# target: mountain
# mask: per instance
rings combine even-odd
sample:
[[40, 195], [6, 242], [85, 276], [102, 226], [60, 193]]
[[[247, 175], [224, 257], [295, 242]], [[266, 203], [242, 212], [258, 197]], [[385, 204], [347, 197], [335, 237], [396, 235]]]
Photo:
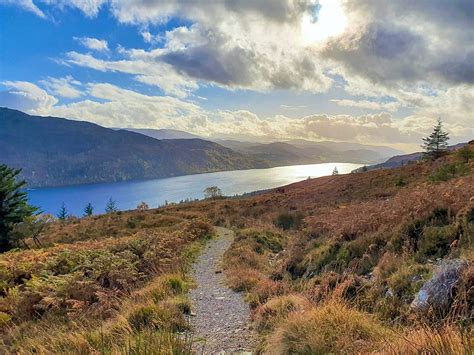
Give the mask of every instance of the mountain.
[[218, 143], [231, 149], [254, 157], [254, 158], [267, 161], [272, 165], [310, 164], [313, 163], [336, 162], [362, 163], [371, 164], [383, 161], [387, 156], [388, 152], [393, 152], [400, 153], [397, 150], [386, 147], [381, 147], [350, 143], [328, 142], [314, 142], [302, 140], [295, 140], [283, 142], [277, 142], [262, 144], [250, 142], [244, 142], [232, 140], [219, 140]]
[[124, 130], [142, 134], [153, 138], [161, 140], [166, 139], [201, 139], [201, 137], [184, 131], [172, 129], [142, 129], [128, 128], [124, 128]]
[[136, 179], [147, 179], [217, 171], [269, 167], [267, 163], [234, 151], [216, 143], [198, 139], [173, 139], [159, 140], [137, 133], [124, 130], [112, 130], [89, 122], [68, 120], [63, 118], [31, 116], [19, 111], [0, 107], [0, 163], [23, 169], [22, 175], [31, 186], [52, 186], [76, 184], [121, 181]]
[[286, 142], [299, 147], [323, 147], [331, 150], [340, 152], [349, 151], [361, 151], [359, 150], [375, 152], [380, 156], [383, 157], [390, 157], [395, 155], [399, 155], [403, 153], [402, 151], [389, 147], [385, 146], [377, 146], [357, 143], [347, 142], [318, 141], [318, 142], [299, 139], [295, 140], [291, 140]]

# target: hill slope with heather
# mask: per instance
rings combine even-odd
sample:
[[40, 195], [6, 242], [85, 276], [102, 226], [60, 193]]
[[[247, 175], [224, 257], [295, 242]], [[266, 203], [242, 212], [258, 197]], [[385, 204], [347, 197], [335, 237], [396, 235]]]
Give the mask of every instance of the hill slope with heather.
[[91, 183], [124, 181], [135, 179], [147, 179], [217, 171], [267, 167], [266, 163], [233, 151], [215, 143], [199, 139], [179, 139], [157, 140], [144, 135], [128, 131], [108, 129], [88, 122], [74, 121], [61, 118], [32, 116], [15, 110], [0, 108], [0, 163], [23, 169], [22, 175], [28, 182], [30, 187], [37, 186], [52, 186]]
[[[236, 235], [219, 266], [205, 268], [213, 275], [223, 272], [230, 287], [244, 295], [251, 311], [251, 325], [258, 333], [257, 352], [270, 354], [309, 353], [470, 354], [474, 346], [472, 324], [474, 308], [474, 149], [472, 145], [432, 162], [423, 161], [396, 169], [387, 169], [310, 179], [248, 197], [211, 199], [161, 207], [49, 222], [38, 237], [41, 245], [25, 239], [26, 246], [0, 255], [2, 293], [0, 297], [0, 348], [6, 352], [31, 353], [141, 352], [153, 347], [176, 353], [189, 353], [193, 347], [192, 329], [185, 316], [199, 313], [185, 294], [194, 283], [189, 272], [190, 263], [212, 233], [212, 224], [234, 229]], [[220, 312], [207, 312], [207, 323], [211, 324]]]
[[225, 270], [231, 287], [245, 293], [252, 310], [253, 323], [260, 335], [259, 351], [266, 353], [428, 353], [469, 354], [474, 347], [472, 324], [474, 310], [474, 144], [459, 152], [454, 152], [433, 162], [419, 162], [405, 167], [316, 178], [285, 186], [247, 199], [204, 202], [185, 207], [170, 207], [168, 211], [202, 213], [214, 223], [237, 228], [237, 237], [225, 256]]

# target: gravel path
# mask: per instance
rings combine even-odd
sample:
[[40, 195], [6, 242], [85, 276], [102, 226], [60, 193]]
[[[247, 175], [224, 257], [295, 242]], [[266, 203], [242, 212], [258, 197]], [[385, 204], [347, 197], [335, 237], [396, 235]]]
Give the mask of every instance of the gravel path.
[[223, 254], [231, 245], [234, 235], [233, 231], [224, 228], [216, 227], [218, 237], [210, 241], [196, 262], [193, 273], [193, 277], [197, 284], [196, 288], [189, 291], [195, 315], [191, 320], [194, 331], [194, 351], [198, 354], [232, 354], [252, 351], [256, 344], [256, 336], [249, 326], [250, 322], [249, 318], [250, 314], [249, 306], [244, 302], [242, 294], [233, 291], [225, 285], [225, 275], [221, 272], [220, 265]]

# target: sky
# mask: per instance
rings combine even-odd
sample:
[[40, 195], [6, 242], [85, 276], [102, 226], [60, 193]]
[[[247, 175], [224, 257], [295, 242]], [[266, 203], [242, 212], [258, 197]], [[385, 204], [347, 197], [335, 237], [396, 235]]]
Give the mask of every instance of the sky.
[[419, 150], [421, 138], [429, 133], [438, 117], [442, 119], [453, 143], [474, 139], [474, 0], [210, 0], [0, 0], [0, 105], [21, 110], [31, 114], [91, 121], [106, 127], [163, 128], [181, 129], [204, 137], [262, 141], [295, 139], [342, 141], [388, 145], [407, 151]]

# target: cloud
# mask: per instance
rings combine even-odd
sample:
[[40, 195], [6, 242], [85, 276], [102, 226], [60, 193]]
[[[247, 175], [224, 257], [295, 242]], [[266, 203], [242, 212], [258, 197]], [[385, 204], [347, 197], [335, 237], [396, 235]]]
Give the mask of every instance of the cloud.
[[0, 84], [8, 89], [5, 91], [0, 94], [0, 105], [21, 110], [28, 111], [39, 109], [42, 110], [50, 110], [58, 101], [55, 97], [50, 95], [44, 90], [32, 83], [23, 81], [2, 81]]
[[7, 5], [13, 5], [18, 6], [22, 8], [27, 11], [31, 12], [38, 16], [42, 18], [46, 18], [45, 14], [33, 3], [33, 0], [0, 0], [0, 5], [4, 4]]
[[53, 94], [61, 97], [70, 98], [78, 98], [84, 93], [76, 87], [81, 85], [81, 83], [70, 76], [67, 76], [63, 78], [55, 78], [49, 77], [45, 80], [41, 80], [39, 83], [45, 88]]
[[96, 58], [89, 54], [83, 54], [75, 52], [69, 52], [65, 61], [67, 63], [90, 68], [104, 72], [119, 72], [133, 75], [136, 80], [146, 84], [160, 87], [165, 93], [182, 98], [188, 96], [190, 93], [198, 88], [196, 81], [184, 75], [178, 74], [170, 64], [154, 62], [154, 54], [141, 50], [129, 51], [123, 50], [126, 59], [114, 61], [103, 60]]
[[[162, 42], [161, 48], [150, 50], [124, 49], [121, 53], [125, 56], [115, 62], [147, 60], [148, 69], [155, 72], [165, 64], [172, 69], [173, 82], [178, 74], [187, 82], [192, 81], [203, 84], [210, 84], [230, 89], [246, 89], [264, 91], [275, 89], [286, 89], [307, 90], [313, 92], [325, 92], [332, 84], [332, 80], [326, 73], [324, 65], [317, 60], [317, 54], [313, 49], [303, 45], [301, 38], [301, 20], [315, 9], [313, 1], [297, 1], [277, 0], [270, 2], [241, 1], [236, 5], [229, 1], [197, 2], [181, 1], [151, 2], [146, 0], [130, 1], [111, 1], [110, 3], [110, 9], [119, 22], [137, 25], [145, 42], [150, 43]], [[177, 27], [162, 33], [155, 34], [146, 29], [149, 24], [167, 23], [173, 16], [190, 22], [190, 25]], [[141, 82], [156, 83], [156, 79], [149, 78]], [[140, 58], [131, 58], [131, 55], [140, 52]], [[98, 68], [95, 64], [90, 68]]]
[[106, 40], [100, 40], [95, 38], [85, 37], [74, 37], [74, 39], [81, 43], [84, 46], [89, 49], [100, 52], [107, 52], [109, 51], [108, 44]]
[[356, 0], [345, 2], [346, 13], [353, 25], [352, 30], [337, 38], [331, 40], [322, 53], [325, 58], [332, 59], [343, 64], [345, 76], [356, 75], [363, 77], [376, 84], [388, 86], [406, 86], [425, 83], [435, 86], [474, 84], [474, 44], [471, 37], [474, 32], [474, 3], [470, 0], [446, 1], [437, 0], [433, 1], [423, 0], [418, 1], [396, 0], [385, 2], [374, 0]]
[[[57, 116], [90, 121], [109, 127], [164, 128], [172, 128], [188, 131], [206, 137], [269, 141], [299, 138], [314, 140], [328, 140], [391, 145], [402, 149], [417, 150], [422, 137], [428, 134], [437, 119], [433, 112], [440, 113], [434, 105], [428, 110], [400, 118], [395, 118], [388, 112], [360, 115], [338, 115], [316, 114], [293, 118], [282, 115], [262, 117], [248, 110], [205, 110], [197, 104], [185, 101], [176, 97], [149, 95], [126, 89], [107, 83], [95, 83], [83, 84], [84, 94], [89, 98], [61, 105], [56, 98], [31, 82], [2, 82], [8, 91], [0, 92], [0, 105], [24, 110], [32, 114]], [[466, 117], [464, 121], [446, 121], [446, 126], [454, 141], [465, 141], [474, 135], [474, 131], [469, 124], [470, 117]], [[467, 95], [464, 90], [455, 90], [446, 94], [445, 103], [451, 103], [444, 110], [449, 110], [466, 105], [466, 109], [472, 108], [474, 93]], [[72, 77], [50, 78], [42, 84], [74, 82]], [[22, 106], [14, 106], [15, 102], [12, 98], [20, 99]]]
[[335, 103], [340, 106], [351, 107], [371, 110], [378, 111], [387, 111], [392, 112], [396, 111], [400, 108], [401, 104], [398, 102], [389, 102], [385, 103], [366, 100], [361, 100], [339, 99], [331, 99], [330, 101]]
[[97, 16], [100, 9], [103, 5], [110, 0], [38, 0], [48, 5], [54, 6], [63, 10], [66, 8], [73, 8], [77, 9], [81, 11], [88, 17], [92, 18]]
[[[434, 119], [440, 115], [454, 136], [464, 139], [473, 136], [472, 119], [474, 96], [474, 41], [474, 2], [470, 0], [394, 0], [390, 1], [368, 0], [341, 0], [346, 27], [330, 37], [320, 32], [325, 3], [311, 0], [237, 1], [220, 0], [199, 2], [185, 0], [163, 1], [139, 0], [37, 0], [41, 7], [76, 8], [89, 17], [97, 16], [99, 11], [108, 11], [120, 23], [132, 26], [143, 38], [146, 49], [122, 48], [105, 60], [97, 53], [69, 52], [59, 60], [72, 67], [79, 66], [102, 72], [115, 72], [129, 75], [136, 81], [162, 90], [168, 103], [172, 95], [177, 107], [190, 102], [183, 101], [202, 86], [215, 86], [229, 90], [250, 90], [264, 92], [275, 90], [326, 92], [335, 86], [334, 93], [344, 89], [344, 99], [332, 96], [337, 105], [373, 111], [372, 115], [355, 116], [325, 115], [318, 114], [294, 119], [282, 116], [260, 118], [248, 111], [205, 111], [198, 107], [184, 110], [183, 119], [158, 111], [170, 120], [157, 121], [152, 113], [159, 96], [141, 97], [129, 92], [123, 98], [134, 97], [130, 105], [142, 110], [139, 115], [144, 120], [135, 122], [132, 113], [117, 100], [118, 93], [108, 88], [109, 99], [85, 100], [67, 105], [50, 105], [46, 107], [107, 122], [107, 112], [111, 113], [110, 121], [145, 125], [180, 125], [210, 135], [226, 132], [246, 135], [245, 126], [255, 128], [254, 134], [264, 137], [303, 136], [325, 139], [350, 139], [363, 140], [414, 143], [430, 128]], [[68, 93], [65, 86], [48, 79], [41, 83], [52, 95], [61, 96]], [[85, 47], [100, 52], [108, 48], [107, 42], [89, 38], [95, 42]], [[24, 0], [16, 3], [29, 11], [44, 13], [33, 2]], [[409, 117], [395, 118], [386, 112], [410, 112]], [[91, 85], [84, 87], [88, 94], [99, 94]], [[68, 89], [80, 89], [70, 82]], [[12, 0], [0, 0], [1, 3], [13, 4]], [[155, 32], [157, 28], [169, 28], [165, 31]], [[70, 98], [77, 93], [69, 91]], [[293, 108], [282, 106], [286, 111]]]
[[301, 109], [306, 108], [306, 105], [288, 105], [282, 104], [281, 103], [280, 108], [287, 110], [297, 110]]
[[109, 127], [157, 127], [180, 126], [181, 122], [186, 121], [190, 122], [201, 119], [203, 112], [197, 105], [167, 96], [158, 96], [146, 95], [130, 90], [125, 89], [106, 83], [92, 83], [86, 85], [86, 94], [94, 100], [88, 99], [68, 104], [56, 105], [45, 110], [39, 109], [31, 112], [43, 115], [53, 115], [91, 121]]

